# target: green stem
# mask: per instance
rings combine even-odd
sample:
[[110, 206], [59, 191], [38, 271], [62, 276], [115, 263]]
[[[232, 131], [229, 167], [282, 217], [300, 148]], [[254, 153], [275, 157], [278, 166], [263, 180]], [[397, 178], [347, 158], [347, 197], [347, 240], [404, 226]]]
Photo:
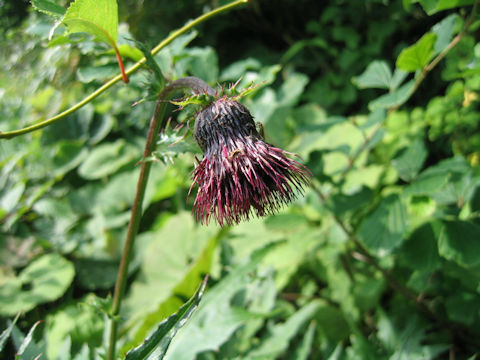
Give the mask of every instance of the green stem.
[[[122, 74], [119, 74], [82, 100], [68, 109], [50, 118], [27, 127], [16, 130], [4, 132], [0, 132], [0, 139], [10, 139], [42, 128], [52, 124], [73, 113], [100, 95], [122, 79]], [[151, 52], [153, 56], [178, 37], [193, 28], [197, 25], [213, 17], [229, 10], [237, 6], [248, 2], [250, 0], [236, 0], [231, 3], [213, 10], [193, 20], [185, 25], [181, 28], [173, 32], [155, 47]], [[126, 75], [130, 75], [139, 69], [146, 61], [145, 56], [141, 60], [136, 63], [126, 71]]]
[[[116, 282], [111, 313], [109, 345], [107, 356], [108, 360], [114, 360], [117, 334], [117, 318], [120, 311], [123, 296], [126, 284], [128, 272], [128, 267], [132, 254], [133, 247], [142, 214], [142, 206], [149, 175], [152, 163], [151, 161], [143, 161], [141, 165], [140, 173], [138, 181], [125, 243], [121, 259]], [[167, 101], [173, 94], [181, 90], [189, 89], [196, 93], [204, 93], [213, 94], [216, 92], [206, 84], [203, 80], [193, 77], [186, 77], [173, 82], [164, 89], [160, 94], [152, 117], [150, 123], [143, 155], [144, 158], [149, 157], [155, 148], [155, 140], [158, 133], [163, 126]]]

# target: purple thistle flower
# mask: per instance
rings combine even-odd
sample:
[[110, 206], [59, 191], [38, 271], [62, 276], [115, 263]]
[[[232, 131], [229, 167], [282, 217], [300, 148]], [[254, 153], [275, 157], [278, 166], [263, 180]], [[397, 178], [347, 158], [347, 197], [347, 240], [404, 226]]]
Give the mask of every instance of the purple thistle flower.
[[195, 138], [204, 153], [203, 161], [195, 168], [190, 193], [195, 183], [199, 186], [193, 208], [197, 221], [207, 224], [212, 216], [220, 226], [229, 225], [249, 219], [252, 213], [260, 217], [276, 212], [279, 208], [295, 199], [298, 193], [303, 193], [303, 187], [309, 184], [311, 173], [305, 166], [287, 157], [292, 154], [264, 142], [257, 130], [253, 119], [248, 109], [236, 101], [223, 97], [218, 99], [199, 113], [196, 118], [194, 133]]

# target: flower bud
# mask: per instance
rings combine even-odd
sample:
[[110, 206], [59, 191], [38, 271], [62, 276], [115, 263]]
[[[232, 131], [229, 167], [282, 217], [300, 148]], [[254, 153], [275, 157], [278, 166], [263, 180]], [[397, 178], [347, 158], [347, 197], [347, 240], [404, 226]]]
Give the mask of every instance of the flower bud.
[[309, 184], [312, 175], [306, 167], [286, 155], [292, 155], [265, 142], [256, 129], [255, 123], [248, 109], [238, 102], [224, 97], [218, 99], [199, 113], [196, 118], [194, 132], [195, 138], [204, 153], [204, 157], [194, 171], [192, 189], [194, 184], [198, 184], [198, 190], [193, 209], [197, 219], [206, 224], [212, 216], [220, 226], [235, 224], [248, 219], [254, 214], [260, 217], [274, 213], [281, 207], [295, 199], [298, 193], [303, 193], [303, 187]]

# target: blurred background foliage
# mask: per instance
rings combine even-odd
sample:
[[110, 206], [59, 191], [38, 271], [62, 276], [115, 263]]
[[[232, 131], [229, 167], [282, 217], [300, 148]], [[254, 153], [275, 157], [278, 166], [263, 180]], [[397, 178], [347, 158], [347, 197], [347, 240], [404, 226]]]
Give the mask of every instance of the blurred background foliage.
[[[187, 198], [195, 156], [201, 153], [188, 137], [183, 146], [167, 146], [181, 135], [171, 129], [159, 139], [158, 158], [171, 158], [174, 162], [155, 162], [146, 194], [145, 209], [131, 267], [120, 332], [121, 355], [138, 344], [164, 319], [190, 298], [206, 273], [210, 274], [209, 286], [197, 312], [175, 337], [168, 352], [167, 359], [475, 359], [480, 351], [480, 175], [479, 171], [480, 131], [480, 59], [479, 24], [475, 17], [467, 33], [409, 97], [415, 77], [462, 29], [474, 1], [304, 0], [253, 0], [246, 6], [209, 21], [177, 39], [154, 57], [169, 80], [189, 75], [199, 76], [214, 86], [242, 79], [239, 87], [259, 86], [243, 100], [257, 120], [264, 125], [267, 141], [298, 154], [315, 175], [313, 184], [303, 197], [277, 215], [227, 228], [197, 225], [190, 214], [193, 198]], [[115, 279], [135, 189], [146, 133], [154, 102], [131, 105], [148, 95], [149, 72], [147, 68], [132, 75], [129, 84], [119, 84], [69, 117], [43, 130], [0, 143], [0, 329], [7, 328], [18, 311], [24, 310], [3, 350], [7, 358], [31, 359], [41, 353], [44, 359], [101, 359], [104, 343], [104, 323]], [[86, 96], [119, 71], [114, 55], [103, 44], [87, 39], [77, 43], [48, 47], [48, 35], [54, 20], [32, 10], [27, 1], [0, 1], [0, 130], [14, 130], [55, 114]], [[134, 45], [132, 38], [151, 47], [190, 19], [229, 1], [211, 0], [146, 1], [119, 0], [119, 43]], [[193, 111], [172, 112], [172, 124], [187, 122]], [[401, 51], [415, 43], [417, 55], [413, 62]], [[128, 65], [139, 59], [138, 51], [123, 52]], [[34, 324], [26, 349], [19, 347]]]

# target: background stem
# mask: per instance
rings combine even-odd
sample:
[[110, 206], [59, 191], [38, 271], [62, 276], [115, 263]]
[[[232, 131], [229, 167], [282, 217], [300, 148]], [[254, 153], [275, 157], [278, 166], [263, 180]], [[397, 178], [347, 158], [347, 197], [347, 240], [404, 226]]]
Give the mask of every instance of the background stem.
[[[128, 266], [132, 255], [133, 245], [139, 226], [142, 214], [142, 206], [149, 175], [152, 163], [152, 161], [142, 161], [138, 181], [125, 243], [119, 267], [115, 288], [111, 313], [109, 343], [107, 359], [112, 360], [115, 358], [115, 352], [117, 333], [117, 318], [120, 310], [128, 274]], [[164, 123], [167, 100], [175, 93], [181, 90], [189, 89], [196, 93], [206, 93], [210, 95], [215, 94], [215, 90], [208, 86], [203, 80], [193, 77], [187, 77], [175, 81], [168, 85], [160, 94], [152, 117], [150, 123], [143, 155], [146, 159], [154, 150], [156, 145], [155, 140], [157, 135]]]

